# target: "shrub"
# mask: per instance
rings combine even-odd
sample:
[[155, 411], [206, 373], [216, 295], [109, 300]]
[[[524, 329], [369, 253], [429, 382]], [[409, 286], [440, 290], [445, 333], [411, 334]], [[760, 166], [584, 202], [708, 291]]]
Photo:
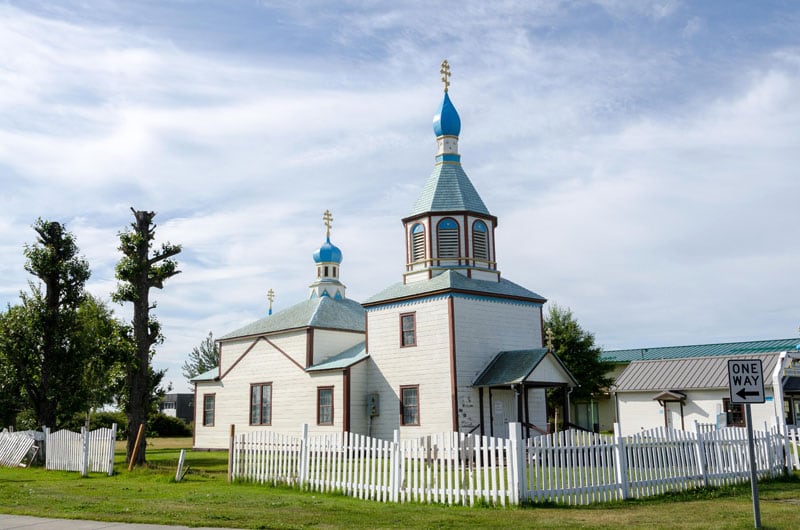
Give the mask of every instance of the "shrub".
[[160, 413], [151, 417], [148, 426], [147, 436], [164, 437], [171, 437], [192, 436], [192, 429], [180, 419]]

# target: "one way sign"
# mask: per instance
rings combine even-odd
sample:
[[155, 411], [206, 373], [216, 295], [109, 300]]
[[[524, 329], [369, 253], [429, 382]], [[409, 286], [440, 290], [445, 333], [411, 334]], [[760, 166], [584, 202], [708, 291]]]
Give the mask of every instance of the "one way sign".
[[754, 403], [765, 403], [764, 383], [762, 369], [762, 363], [760, 359], [751, 360], [728, 360], [728, 368], [731, 403], [741, 404]]

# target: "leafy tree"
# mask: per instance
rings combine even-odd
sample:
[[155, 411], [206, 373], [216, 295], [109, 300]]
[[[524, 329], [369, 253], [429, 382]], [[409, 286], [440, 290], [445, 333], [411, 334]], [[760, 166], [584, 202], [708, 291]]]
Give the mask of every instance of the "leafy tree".
[[[111, 297], [118, 302], [131, 302], [133, 306], [133, 329], [134, 351], [126, 364], [125, 383], [125, 401], [124, 405], [128, 420], [128, 437], [126, 459], [130, 464], [138, 430], [146, 421], [153, 404], [154, 395], [164, 375], [164, 371], [156, 371], [152, 368], [151, 361], [154, 354], [153, 346], [163, 342], [160, 325], [150, 312], [156, 306], [149, 303], [149, 290], [154, 287], [161, 289], [165, 280], [179, 273], [176, 261], [169, 259], [181, 252], [181, 246], [166, 243], [151, 255], [156, 225], [152, 222], [156, 212], [140, 211], [131, 208], [135, 219], [131, 226], [132, 230], [119, 233], [120, 243], [119, 249], [123, 255], [116, 267], [116, 276], [119, 281], [117, 289]], [[133, 462], [137, 465], [145, 463], [146, 439]]]
[[37, 219], [33, 227], [38, 236], [35, 244], [26, 246], [24, 252], [26, 259], [25, 269], [42, 281], [39, 285], [31, 283], [31, 295], [21, 294], [23, 305], [8, 309], [3, 319], [3, 329], [0, 333], [3, 351], [37, 424], [56, 428], [82, 406], [75, 392], [80, 386], [81, 367], [89, 353], [76, 348], [72, 340], [77, 324], [77, 309], [85, 297], [84, 286], [90, 275], [88, 264], [79, 254], [74, 238], [60, 223]]
[[80, 350], [95, 353], [88, 358], [83, 368], [82, 399], [87, 420], [91, 411], [115, 400], [122, 391], [124, 379], [123, 363], [132, 356], [133, 345], [130, 333], [130, 328], [114, 317], [113, 311], [103, 302], [91, 296], [87, 296], [77, 312], [78, 325], [75, 341]]
[[[581, 401], [590, 399], [602, 389], [612, 383], [607, 374], [613, 365], [601, 358], [601, 349], [594, 344], [594, 335], [582, 329], [569, 308], [563, 308], [554, 304], [549, 309], [544, 322], [544, 330], [553, 351], [570, 371], [578, 382], [580, 386], [573, 390], [570, 397], [572, 401]], [[548, 405], [552, 408], [559, 408], [564, 402], [564, 389], [559, 388], [548, 392]]]
[[208, 336], [204, 339], [198, 347], [195, 347], [189, 355], [189, 359], [184, 362], [182, 369], [183, 375], [191, 383], [191, 379], [218, 366], [219, 366], [219, 353], [217, 345], [213, 338], [213, 333], [209, 332]]

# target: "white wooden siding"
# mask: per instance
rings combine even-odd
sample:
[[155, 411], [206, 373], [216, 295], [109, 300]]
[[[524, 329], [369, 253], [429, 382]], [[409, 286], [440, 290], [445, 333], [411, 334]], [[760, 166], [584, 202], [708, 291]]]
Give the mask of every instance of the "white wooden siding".
[[[380, 396], [380, 416], [373, 418], [372, 435], [384, 439], [390, 439], [394, 430], [399, 428], [401, 438], [413, 438], [452, 429], [451, 383], [450, 372], [450, 343], [447, 299], [442, 298], [399, 305], [383, 309], [370, 310], [368, 318], [369, 327], [368, 346], [372, 362], [369, 371], [368, 393], [377, 392]], [[399, 389], [406, 385], [419, 385], [420, 426], [400, 426]], [[415, 312], [417, 346], [400, 347], [400, 314]]]
[[355, 345], [364, 341], [364, 333], [358, 332], [348, 332], [329, 330], [314, 330], [313, 364], [318, 364], [329, 358], [346, 350]]
[[367, 373], [369, 360], [358, 363], [350, 368], [350, 379], [351, 383], [350, 400], [350, 432], [360, 434], [367, 434], [368, 425], [367, 404]]
[[[656, 392], [619, 392], [617, 395], [621, 433], [626, 436], [645, 430], [664, 426], [664, 410], [657, 400], [652, 400]], [[686, 431], [692, 429], [695, 421], [702, 424], [715, 423], [717, 414], [722, 412], [722, 400], [729, 397], [728, 389], [720, 390], [682, 391], [687, 395], [683, 409], [684, 419], [684, 424]], [[763, 428], [765, 422], [772, 427], [775, 420], [775, 413], [772, 401], [761, 404], [750, 405], [755, 428]], [[677, 415], [673, 417], [673, 428], [680, 430], [680, 405], [676, 403], [673, 408], [677, 411]], [[771, 389], [766, 389], [766, 395], [772, 397]]]
[[[198, 406], [195, 412], [195, 435], [194, 448], [228, 448], [230, 424], [234, 424], [237, 432], [249, 432], [267, 429], [277, 432], [295, 432], [302, 422], [309, 422], [312, 433], [342, 432], [343, 428], [344, 385], [342, 371], [332, 371], [308, 373], [304, 370], [306, 358], [306, 332], [302, 330], [289, 333], [269, 336], [269, 342], [259, 339], [249, 339], [243, 349], [237, 341], [238, 351], [243, 352], [252, 345], [247, 355], [243, 356], [236, 366], [220, 382], [201, 382], [197, 384]], [[250, 425], [250, 400], [251, 384], [272, 383], [272, 393], [271, 426]], [[316, 426], [317, 408], [317, 389], [321, 386], [334, 386], [334, 424], [329, 426]], [[209, 393], [215, 393], [215, 426], [202, 426], [202, 396]], [[337, 341], [329, 332], [321, 340], [332, 344]], [[355, 334], [345, 333], [350, 341]]]
[[[478, 390], [472, 387], [472, 383], [498, 353], [503, 351], [538, 348], [542, 345], [541, 318], [541, 307], [509, 301], [502, 301], [455, 298], [454, 303], [458, 390], [458, 413], [460, 430], [468, 431], [478, 424], [480, 417]], [[488, 419], [488, 411], [484, 412]]]

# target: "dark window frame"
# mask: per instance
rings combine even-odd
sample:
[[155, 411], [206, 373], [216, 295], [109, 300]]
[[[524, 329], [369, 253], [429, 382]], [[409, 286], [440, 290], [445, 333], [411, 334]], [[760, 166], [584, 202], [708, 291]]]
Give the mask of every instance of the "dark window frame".
[[[416, 319], [416, 312], [400, 313], [400, 347], [412, 347], [417, 346]], [[411, 325], [411, 329], [406, 329], [404, 325], [408, 318], [410, 318]], [[409, 333], [410, 340], [407, 340], [406, 333]]]
[[[334, 414], [335, 410], [334, 405], [334, 386], [321, 386], [317, 388], [317, 425], [324, 426], [329, 426], [334, 425], [335, 419]], [[330, 392], [329, 417], [329, 421], [325, 422], [321, 421], [323, 416], [321, 396], [322, 392]]]
[[[205, 427], [213, 427], [215, 423], [215, 406], [216, 398], [215, 400], [216, 393], [210, 393], [208, 394], [203, 394], [203, 402], [202, 425]], [[209, 407], [207, 406], [209, 398], [211, 399], [210, 422], [209, 419]]]
[[[400, 386], [400, 426], [421, 426], [421, 414], [420, 399], [419, 384], [415, 385], [404, 385]], [[416, 401], [413, 407], [406, 405], [406, 391], [415, 391]], [[406, 422], [406, 414], [407, 410], [412, 408], [416, 408], [416, 421], [411, 420]]]
[[726, 415], [726, 421], [728, 426], [742, 427], [746, 427], [746, 420], [744, 408], [744, 404], [731, 403], [730, 398], [723, 398], [723, 411]]
[[[273, 398], [272, 389], [272, 382], [267, 382], [265, 383], [255, 383], [250, 385], [249, 406], [249, 420], [251, 425], [272, 426], [272, 408]], [[268, 417], [269, 415], [268, 421], [264, 421], [264, 409], [265, 409], [263, 401], [265, 387], [269, 387], [269, 392]], [[259, 388], [258, 395], [258, 416], [257, 421], [254, 421], [253, 407], [254, 403], [253, 397], [254, 397], [253, 391], [255, 388]]]

